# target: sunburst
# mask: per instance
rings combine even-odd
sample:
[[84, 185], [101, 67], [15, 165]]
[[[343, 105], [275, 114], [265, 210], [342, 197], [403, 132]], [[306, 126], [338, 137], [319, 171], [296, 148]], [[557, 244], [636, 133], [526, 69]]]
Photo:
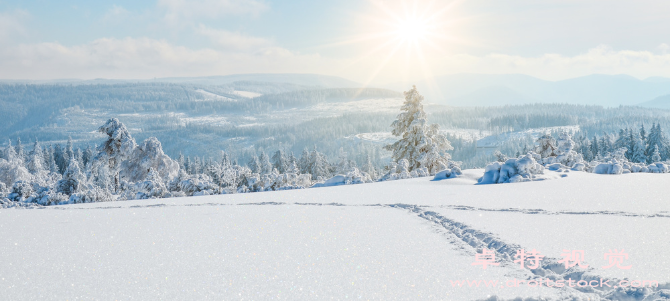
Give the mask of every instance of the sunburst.
[[[451, 43], [463, 43], [450, 30], [461, 20], [449, 15], [450, 11], [459, 1], [453, 1], [446, 4], [442, 1], [426, 1], [416, 0], [410, 1], [400, 0], [395, 2], [374, 0], [370, 0], [374, 8], [374, 14], [360, 15], [358, 25], [360, 34], [323, 46], [332, 47], [351, 44], [359, 44], [369, 46], [365, 51], [348, 65], [341, 68], [347, 69], [366, 61], [371, 60], [378, 61], [376, 68], [371, 68], [366, 76], [365, 86], [367, 86], [378, 77], [379, 73], [391, 64], [402, 67], [400, 71], [402, 77], [412, 72], [411, 68], [418, 69], [422, 77], [428, 79], [432, 78], [430, 62], [426, 55], [427, 51], [443, 55], [447, 54], [445, 46]], [[409, 78], [403, 78], [406, 82]]]

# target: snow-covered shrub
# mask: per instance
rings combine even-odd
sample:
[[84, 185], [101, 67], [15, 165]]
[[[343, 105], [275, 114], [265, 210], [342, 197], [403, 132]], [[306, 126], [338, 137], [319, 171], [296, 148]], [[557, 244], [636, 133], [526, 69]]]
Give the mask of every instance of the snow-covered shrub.
[[12, 201], [17, 202], [23, 202], [32, 197], [34, 193], [34, 189], [32, 185], [28, 182], [19, 180], [13, 184], [10, 192], [7, 198]]
[[[462, 174], [461, 170], [459, 166], [456, 162], [450, 161], [448, 165], [449, 166], [442, 166], [442, 170], [435, 174], [434, 180], [440, 180], [445, 179], [454, 178]], [[503, 158], [505, 156], [501, 154]]]
[[622, 163], [612, 160], [612, 161], [604, 163], [600, 163], [594, 167], [593, 173], [600, 174], [622, 174], [624, 170]]
[[22, 166], [21, 161], [15, 160], [8, 161], [4, 159], [0, 159], [0, 182], [2, 182], [8, 187], [12, 186], [15, 182], [20, 181], [30, 181], [32, 178], [32, 176], [28, 170]]
[[397, 164], [391, 163], [389, 171], [384, 175], [380, 179], [380, 181], [388, 181], [393, 180], [406, 179], [411, 178], [411, 174], [408, 172], [408, 168], [409, 162], [405, 159], [400, 159]]
[[[323, 182], [314, 184], [312, 187], [314, 188], [321, 187], [336, 186], [343, 185], [358, 184], [367, 183], [371, 183], [372, 181], [371, 177], [367, 173], [360, 171], [357, 167], [352, 167], [350, 171], [345, 175], [337, 175]], [[427, 173], [427, 169], [423, 169], [424, 173]]]
[[579, 163], [583, 163], [582, 155], [573, 150], [575, 144], [571, 136], [567, 131], [562, 131], [557, 141], [557, 145], [554, 151], [556, 155], [556, 162], [561, 164], [567, 167], [572, 168]]
[[154, 137], [150, 137], [143, 142], [140, 146], [134, 148], [132, 152], [121, 165], [121, 176], [131, 182], [141, 181], [146, 178], [152, 168], [163, 180], [167, 180], [176, 176], [179, 170], [179, 164], [168, 156], [163, 152], [161, 143]]
[[102, 202], [106, 202], [113, 201], [114, 199], [113, 195], [107, 190], [96, 187], [92, 187], [89, 189], [84, 191], [78, 192], [70, 196], [67, 202], [70, 204], [85, 203]]
[[221, 188], [216, 185], [208, 175], [201, 174], [189, 176], [189, 177], [180, 181], [177, 185], [178, 187], [178, 191], [182, 191], [186, 196], [191, 196], [212, 195], [221, 193]]
[[648, 167], [648, 172], [653, 173], [667, 173], [670, 171], [669, 166], [663, 163], [657, 162], [658, 163], [649, 164]]
[[505, 163], [497, 162], [492, 163], [486, 166], [484, 176], [477, 181], [480, 184], [511, 183], [528, 181], [532, 181], [536, 176], [544, 173], [544, 167], [535, 160], [532, 154], [528, 154], [519, 158], [509, 159]]
[[161, 198], [165, 196], [168, 192], [167, 188], [159, 174], [151, 167], [150, 170], [143, 181], [136, 183], [135, 188], [135, 199], [148, 199]]

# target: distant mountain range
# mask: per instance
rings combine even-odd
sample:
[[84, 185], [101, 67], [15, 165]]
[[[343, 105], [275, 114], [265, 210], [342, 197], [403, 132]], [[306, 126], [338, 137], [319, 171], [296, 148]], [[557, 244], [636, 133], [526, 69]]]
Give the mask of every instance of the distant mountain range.
[[[453, 106], [481, 106], [514, 105], [534, 103], [562, 103], [605, 106], [610, 107], [625, 105], [670, 109], [670, 78], [660, 77], [651, 77], [643, 80], [627, 75], [607, 75], [597, 74], [558, 81], [549, 81], [522, 74], [474, 74], [462, 73], [435, 77], [432, 81], [419, 81], [415, 83], [420, 92], [424, 95], [427, 102]], [[315, 88], [359, 88], [362, 84], [341, 77], [313, 74], [238, 74], [222, 76], [160, 78], [140, 80], [128, 80], [106, 79], [82, 80], [71, 79], [42, 81], [0, 81], [6, 83], [58, 84], [74, 85], [135, 83], [170, 83], [200, 85], [229, 85], [235, 83], [251, 83], [257, 86], [280, 85], [282, 90], [297, 90]], [[411, 89], [411, 83], [405, 84], [396, 83], [376, 86], [397, 91], [405, 91]]]
[[[670, 78], [653, 77], [642, 80], [626, 75], [603, 75], [597, 74], [559, 81], [547, 81], [530, 76], [517, 74], [501, 75], [477, 74], [456, 74], [435, 77], [432, 81], [425, 81], [417, 82], [416, 86], [429, 102], [458, 106], [477, 106], [508, 105], [534, 103], [563, 103], [593, 105], [600, 105], [609, 107], [623, 105], [636, 105], [648, 107], [670, 108]], [[383, 87], [395, 90], [408, 90], [410, 85], [391, 84]]]
[[44, 80], [0, 80], [0, 83], [52, 84], [80, 85], [85, 84], [111, 84], [134, 83], [172, 83], [202, 85], [225, 85], [237, 82], [250, 82], [280, 84], [287, 84], [305, 87], [334, 88], [357, 88], [362, 86], [362, 84], [339, 77], [315, 74], [240, 74], [220, 76], [190, 77], [177, 77], [146, 79], [94, 79], [90, 80], [72, 79]]

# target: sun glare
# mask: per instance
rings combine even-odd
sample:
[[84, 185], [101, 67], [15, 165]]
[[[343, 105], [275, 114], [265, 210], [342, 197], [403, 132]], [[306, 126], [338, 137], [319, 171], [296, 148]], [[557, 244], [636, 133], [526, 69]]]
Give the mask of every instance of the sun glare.
[[426, 38], [429, 33], [429, 28], [428, 24], [424, 21], [416, 18], [408, 18], [410, 19], [401, 20], [397, 25], [397, 29], [395, 32], [397, 38], [404, 42], [410, 42], [415, 43], [422, 39]]
[[350, 68], [362, 63], [374, 62], [375, 67], [370, 69], [368, 79], [365, 83], [366, 86], [380, 75], [388, 70], [401, 70], [398, 74], [408, 76], [419, 73], [422, 78], [431, 78], [431, 58], [445, 55], [448, 43], [462, 43], [461, 39], [456, 38], [453, 34], [454, 26], [463, 19], [453, 14], [452, 10], [461, 0], [451, 0], [446, 2], [431, 0], [369, 0], [372, 8], [369, 14], [359, 15], [356, 35], [322, 47], [335, 47], [352, 44], [358, 44], [366, 47], [356, 59], [341, 68]]

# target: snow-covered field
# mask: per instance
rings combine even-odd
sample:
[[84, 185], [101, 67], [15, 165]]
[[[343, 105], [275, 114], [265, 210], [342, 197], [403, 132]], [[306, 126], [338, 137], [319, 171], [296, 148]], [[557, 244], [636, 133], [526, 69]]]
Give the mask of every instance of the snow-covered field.
[[[630, 174], [614, 176], [574, 172], [563, 178], [514, 184], [474, 185], [483, 170], [466, 170], [461, 178], [436, 181], [425, 178], [335, 187], [260, 193], [56, 206], [39, 209], [0, 209], [0, 283], [3, 300], [121, 299], [222, 300], [321, 300], [328, 299], [425, 300], [483, 300], [494, 296], [505, 300], [517, 297], [592, 300], [605, 297], [623, 301], [621, 293], [662, 296], [662, 288], [670, 289], [670, 256], [668, 240], [670, 229], [670, 201], [662, 187], [670, 180], [670, 174]], [[508, 280], [539, 277], [503, 256], [505, 250], [534, 249], [554, 260], [559, 260], [564, 249], [585, 251], [585, 263], [591, 266], [584, 277], [659, 281], [660, 287], [640, 293], [593, 292], [588, 289], [506, 286]], [[611, 249], [625, 249], [631, 270], [603, 269], [607, 262], [602, 255]], [[487, 245], [498, 250], [500, 266], [472, 266], [477, 249]], [[453, 287], [452, 280], [498, 280], [497, 287]]]

